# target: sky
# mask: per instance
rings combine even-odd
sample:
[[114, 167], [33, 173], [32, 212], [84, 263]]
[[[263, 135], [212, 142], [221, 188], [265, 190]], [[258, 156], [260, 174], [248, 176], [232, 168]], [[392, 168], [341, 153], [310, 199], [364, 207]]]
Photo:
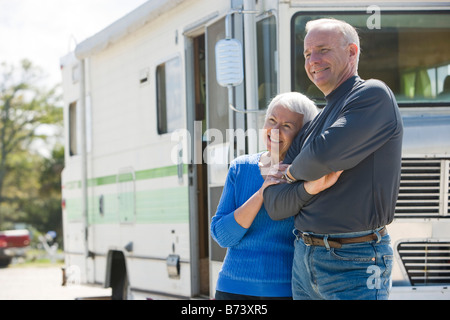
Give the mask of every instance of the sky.
[[[5, 62], [19, 67], [21, 59], [28, 59], [35, 65], [41, 68], [46, 76], [41, 83], [48, 90], [61, 82], [60, 59], [75, 48], [77, 43], [81, 42], [105, 28], [115, 21], [142, 5], [146, 0], [0, 0], [0, 63]], [[45, 134], [49, 137], [46, 142], [42, 140], [36, 140], [31, 147], [48, 158], [53, 145], [62, 140], [61, 129], [51, 126], [42, 125], [38, 130], [40, 134]]]
[[0, 63], [5, 62], [19, 66], [19, 62], [25, 58], [29, 60], [38, 67], [42, 68], [47, 76], [44, 84], [49, 87], [61, 82], [60, 67], [59, 62], [61, 57], [74, 50], [76, 44], [100, 31], [112, 23], [138, 7], [148, 0], [0, 0]]

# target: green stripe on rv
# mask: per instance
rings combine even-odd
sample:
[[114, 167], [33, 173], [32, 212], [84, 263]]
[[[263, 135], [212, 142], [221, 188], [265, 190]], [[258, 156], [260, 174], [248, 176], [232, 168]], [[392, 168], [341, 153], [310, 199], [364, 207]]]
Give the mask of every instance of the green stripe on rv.
[[[178, 175], [178, 167], [176, 165], [172, 166], [136, 171], [135, 174], [135, 181], [174, 176]], [[132, 174], [119, 174], [117, 175], [113, 175], [88, 179], [88, 186], [91, 187], [112, 184], [119, 182], [133, 181]], [[67, 182], [64, 187], [67, 189], [74, 189], [81, 188], [81, 181], [73, 181], [71, 182]], [[183, 174], [187, 174], [187, 165], [183, 165]]]
[[[100, 196], [89, 197], [88, 202], [88, 220], [90, 225], [95, 224], [128, 223], [186, 223], [189, 219], [189, 213], [188, 188], [184, 187], [178, 187], [174, 188], [170, 188], [147, 191], [136, 192], [134, 215], [132, 212], [124, 213], [125, 211], [119, 210], [120, 202], [117, 194], [108, 195], [104, 195], [103, 202], [103, 213], [100, 213], [99, 206]], [[66, 216], [69, 222], [82, 221], [82, 206], [81, 199], [66, 199]]]
[[[88, 197], [88, 214], [89, 224], [124, 223], [130, 222], [141, 223], [181, 223], [188, 222], [189, 214], [188, 187], [180, 187], [141, 191], [137, 191], [135, 195], [135, 204], [134, 215], [132, 209], [123, 207], [127, 201], [119, 201], [119, 194], [103, 194], [103, 213], [100, 213], [99, 205], [100, 201], [100, 196]], [[178, 175], [178, 167], [176, 165], [166, 167], [144, 170], [135, 172], [135, 180], [144, 180], [174, 176]], [[120, 182], [132, 181], [133, 177], [130, 173], [121, 174], [88, 179], [88, 186], [91, 187], [113, 184]], [[75, 199], [69, 199], [66, 199], [66, 216], [69, 221], [82, 221], [82, 203], [81, 198]], [[65, 189], [76, 189], [81, 188], [81, 181], [74, 181], [65, 184]], [[132, 199], [132, 194], [120, 193], [121, 199]], [[183, 174], [187, 174], [187, 165], [183, 165]]]

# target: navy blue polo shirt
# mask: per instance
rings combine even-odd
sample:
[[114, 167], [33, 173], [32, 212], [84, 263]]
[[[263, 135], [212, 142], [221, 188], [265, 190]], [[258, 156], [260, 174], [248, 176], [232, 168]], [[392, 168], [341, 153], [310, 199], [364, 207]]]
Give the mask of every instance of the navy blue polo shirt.
[[301, 182], [290, 185], [277, 185], [266, 188], [264, 195], [264, 205], [272, 219], [279, 220], [295, 214], [295, 227], [301, 231], [325, 234], [344, 233], [371, 230], [389, 224], [393, 220], [400, 182], [403, 127], [401, 116], [394, 95], [387, 85], [378, 80], [363, 80], [356, 75], [347, 80], [326, 97], [327, 104], [318, 116], [302, 129], [291, 145], [284, 162], [291, 163], [290, 174], [300, 181], [312, 181], [334, 171], [344, 170], [336, 184], [314, 196], [307, 194]]

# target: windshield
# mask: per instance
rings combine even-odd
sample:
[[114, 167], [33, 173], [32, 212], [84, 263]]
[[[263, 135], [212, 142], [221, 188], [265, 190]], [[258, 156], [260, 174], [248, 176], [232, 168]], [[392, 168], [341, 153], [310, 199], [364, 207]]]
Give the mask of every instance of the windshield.
[[361, 78], [366, 79], [374, 78], [384, 81], [393, 91], [400, 106], [431, 106], [449, 105], [450, 98], [450, 12], [430, 12], [412, 13], [380, 12], [377, 26], [370, 23], [370, 14], [364, 13], [313, 14], [309, 13], [298, 13], [293, 19], [292, 45], [293, 51], [293, 61], [292, 90], [304, 93], [321, 105], [325, 101], [323, 95], [308, 78], [304, 70], [303, 41], [305, 34], [305, 26], [308, 21], [329, 16], [348, 22], [357, 29], [361, 42], [361, 54], [358, 72]]

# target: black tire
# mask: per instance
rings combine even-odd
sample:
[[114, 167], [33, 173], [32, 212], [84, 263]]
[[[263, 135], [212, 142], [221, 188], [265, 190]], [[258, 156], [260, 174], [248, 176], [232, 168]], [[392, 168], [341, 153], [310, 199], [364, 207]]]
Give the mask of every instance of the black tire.
[[119, 258], [121, 255], [114, 255], [114, 263], [112, 272], [111, 283], [112, 293], [111, 300], [127, 300], [128, 296], [129, 287], [129, 283], [126, 269], [125, 262], [123, 258]]
[[8, 267], [9, 263], [10, 264], [12, 260], [12, 258], [1, 258], [0, 261], [0, 268], [4, 268]]

